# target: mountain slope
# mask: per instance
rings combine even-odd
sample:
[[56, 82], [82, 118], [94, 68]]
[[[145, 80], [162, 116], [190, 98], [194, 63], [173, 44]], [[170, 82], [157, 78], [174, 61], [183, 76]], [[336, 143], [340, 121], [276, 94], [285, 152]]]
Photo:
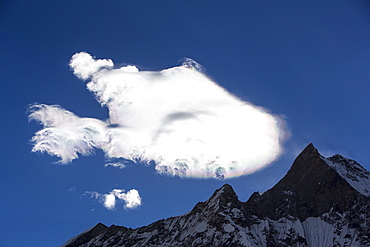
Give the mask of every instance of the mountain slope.
[[278, 182], [273, 188], [267, 191], [261, 196], [255, 192], [247, 203], [251, 209], [258, 206], [260, 211], [251, 212], [251, 214], [263, 215], [273, 219], [278, 219], [289, 215], [298, 218], [302, 221], [309, 217], [316, 217], [328, 211], [335, 205], [339, 210], [344, 211], [348, 209], [357, 198], [359, 193], [354, 187], [350, 186], [349, 182], [327, 164], [327, 159], [321, 156], [313, 145], [310, 143], [296, 159], [292, 166], [283, 179]]
[[161, 220], [146, 226], [134, 229], [117, 226], [108, 227], [100, 224], [73, 238], [62, 246], [68, 247], [77, 246], [267, 246], [370, 246], [370, 173], [356, 162], [338, 155], [328, 158], [321, 156], [314, 146], [310, 143], [296, 159], [287, 174], [272, 188], [262, 194], [256, 192], [245, 202], [241, 202], [231, 186], [226, 184], [215, 192], [207, 201], [198, 203], [191, 211], [183, 215]]

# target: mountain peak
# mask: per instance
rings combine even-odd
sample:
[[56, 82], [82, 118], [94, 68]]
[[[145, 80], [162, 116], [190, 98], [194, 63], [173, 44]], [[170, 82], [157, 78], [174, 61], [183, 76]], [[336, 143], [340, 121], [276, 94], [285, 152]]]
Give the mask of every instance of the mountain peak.
[[[363, 170], [356, 166], [359, 169], [353, 169], [355, 162], [337, 155], [330, 158], [323, 158], [311, 142], [298, 156], [285, 176], [272, 188], [264, 193], [260, 196], [253, 194], [247, 203], [252, 204], [255, 209], [257, 215], [265, 215], [272, 219], [278, 219], [282, 217], [291, 216], [298, 218], [302, 221], [309, 217], [316, 217], [328, 211], [335, 205], [339, 211], [343, 212], [349, 209], [360, 193], [365, 194], [370, 192], [370, 173], [363, 168]], [[347, 165], [353, 168], [350, 172], [346, 169]], [[357, 170], [360, 175], [356, 176], [353, 170]], [[352, 180], [347, 178], [353, 176], [356, 177]], [[363, 179], [356, 181], [361, 176]]]
[[303, 150], [297, 157], [296, 159], [298, 159], [300, 157], [309, 157], [320, 156], [320, 154], [316, 148], [312, 143], [311, 143], [307, 145]]
[[301, 153], [308, 152], [318, 152], [318, 151], [313, 144], [314, 143], [309, 143], [303, 150]]
[[101, 223], [99, 223], [93, 227], [70, 239], [61, 246], [62, 247], [79, 246], [89, 241], [87, 241], [87, 240], [92, 238], [103, 233], [105, 233], [108, 228], [108, 227]]
[[229, 196], [233, 196], [237, 194], [235, 192], [234, 190], [230, 184], [226, 183], [219, 189], [217, 190], [221, 193], [220, 194]]
[[241, 203], [239, 200], [237, 195], [231, 185], [230, 185], [226, 183], [220, 188], [216, 190], [213, 194], [206, 202], [202, 203], [203, 204], [207, 207], [212, 209], [213, 210], [219, 210], [228, 207], [232, 204], [234, 206]]
[[223, 197], [227, 197], [229, 198], [237, 196], [234, 190], [231, 185], [230, 185], [226, 183], [220, 188], [216, 190], [210, 198], [209, 200], [217, 199], [218, 198]]

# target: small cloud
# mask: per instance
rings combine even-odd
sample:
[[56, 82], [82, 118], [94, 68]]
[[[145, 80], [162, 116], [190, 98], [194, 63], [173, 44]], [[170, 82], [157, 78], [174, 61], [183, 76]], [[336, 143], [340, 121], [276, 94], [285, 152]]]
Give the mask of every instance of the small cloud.
[[105, 207], [110, 210], [114, 209], [116, 204], [116, 199], [115, 195], [111, 193], [107, 194], [104, 195], [104, 207]]
[[137, 190], [133, 189], [125, 193], [122, 193], [122, 192], [117, 195], [118, 198], [125, 201], [125, 206], [123, 207], [130, 209], [135, 208], [141, 205], [142, 204], [142, 200]]
[[76, 191], [76, 187], [74, 185], [73, 187], [71, 187], [67, 190], [71, 192], [72, 192]]
[[116, 168], [123, 169], [127, 167], [123, 164], [121, 163], [120, 163], [109, 163], [105, 164], [105, 167], [111, 166]]
[[103, 204], [104, 207], [110, 210], [114, 210], [118, 202], [123, 202], [125, 203], [124, 208], [131, 209], [136, 208], [142, 204], [142, 199], [139, 194], [139, 193], [136, 189], [132, 189], [126, 192], [122, 189], [113, 189], [112, 191], [107, 194], [101, 194], [97, 192], [93, 191], [86, 191], [84, 195], [90, 195], [91, 198], [99, 200], [99, 202]]
[[83, 195], [83, 196], [85, 195], [89, 195], [90, 197], [91, 198], [100, 200], [102, 196], [103, 195], [99, 193], [94, 191], [86, 191]]

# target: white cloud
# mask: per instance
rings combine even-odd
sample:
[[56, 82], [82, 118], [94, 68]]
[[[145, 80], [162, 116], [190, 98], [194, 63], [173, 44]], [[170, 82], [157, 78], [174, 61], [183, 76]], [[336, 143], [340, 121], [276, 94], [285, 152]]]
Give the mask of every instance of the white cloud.
[[111, 210], [115, 208], [116, 202], [116, 198], [114, 194], [110, 193], [111, 194], [105, 194], [103, 198], [105, 199], [103, 199], [104, 201], [104, 205], [106, 208]]
[[126, 167], [124, 164], [120, 163], [107, 163], [106, 162], [105, 167], [111, 166], [116, 168], [123, 169]]
[[102, 196], [103, 195], [99, 193], [94, 191], [87, 191], [82, 195], [90, 195], [90, 197], [94, 199], [98, 199], [100, 200]]
[[102, 203], [104, 207], [110, 210], [114, 210], [117, 202], [123, 202], [125, 203], [124, 208], [131, 209], [135, 208], [141, 205], [142, 203], [142, 199], [139, 194], [139, 193], [136, 189], [132, 189], [126, 192], [122, 189], [113, 189], [112, 191], [107, 194], [101, 194], [97, 192], [93, 191], [87, 191], [84, 193], [90, 195], [90, 197], [98, 200]]
[[112, 60], [100, 59], [96, 60], [89, 54], [85, 52], [79, 52], [81, 53], [76, 53], [72, 58], [70, 64], [70, 66], [73, 70], [75, 75], [79, 78], [84, 80], [88, 79], [94, 74], [103, 68], [112, 68], [114, 64], [113, 64]]
[[118, 192], [120, 193], [115, 195], [120, 199], [125, 201], [125, 208], [130, 208], [128, 209], [135, 208], [141, 205], [142, 201], [142, 200], [137, 190], [133, 189], [126, 193]]
[[199, 71], [201, 67], [194, 61], [186, 59], [184, 65], [155, 72], [149, 71], [139, 71], [134, 65], [115, 69], [112, 60], [94, 60], [88, 53], [76, 53], [71, 60], [70, 65], [76, 75], [82, 79], [92, 78], [87, 84], [87, 89], [94, 93], [98, 101], [109, 110], [109, 119], [105, 121], [89, 118], [81, 118], [57, 106], [35, 105], [31, 108], [30, 118], [39, 121], [45, 127], [32, 138], [33, 151], [46, 152], [61, 158], [61, 162], [67, 163], [77, 158], [79, 154], [86, 155], [92, 153], [95, 148], [103, 149], [108, 158], [121, 158], [148, 163], [154, 160], [157, 172], [162, 174], [182, 177], [227, 178], [251, 173], [269, 164], [282, 153], [282, 142], [285, 136], [282, 119], [261, 108], [240, 100], [212, 81]]
[[45, 127], [36, 133], [31, 140], [34, 145], [32, 151], [33, 152], [45, 152], [61, 158], [60, 163], [66, 163], [70, 162], [74, 159], [78, 158], [78, 154], [87, 155], [92, 153], [95, 148], [103, 147], [106, 141], [105, 130], [107, 124], [100, 120], [89, 118], [80, 118], [72, 113], [58, 106], [52, 105], [34, 104], [29, 109], [30, 112], [29, 119], [38, 121]]

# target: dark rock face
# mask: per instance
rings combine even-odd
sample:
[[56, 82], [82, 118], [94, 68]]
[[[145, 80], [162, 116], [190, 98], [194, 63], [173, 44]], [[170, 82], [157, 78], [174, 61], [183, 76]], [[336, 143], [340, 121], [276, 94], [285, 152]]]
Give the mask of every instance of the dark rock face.
[[370, 246], [370, 173], [356, 162], [338, 155], [328, 158], [321, 156], [314, 146], [310, 143], [296, 159], [287, 174], [272, 188], [262, 194], [254, 192], [247, 202], [240, 202], [232, 187], [226, 184], [215, 192], [207, 201], [198, 203], [191, 211], [183, 215], [161, 220], [144, 227], [133, 229], [117, 226], [108, 227], [100, 224], [70, 240], [62, 246], [68, 247], [77, 246]]
[[251, 204], [250, 208], [257, 208], [256, 212], [250, 211], [251, 214], [259, 215], [262, 217], [266, 216], [275, 220], [289, 216], [295, 217], [302, 221], [309, 217], [317, 217], [328, 211], [333, 207], [342, 212], [347, 211], [354, 201], [358, 200], [358, 192], [348, 184], [348, 182], [343, 178], [333, 169], [327, 165], [322, 157], [311, 143], [304, 150], [296, 159], [291, 168], [283, 179], [278, 182], [274, 187], [266, 192], [261, 196], [254, 194], [246, 204]]

